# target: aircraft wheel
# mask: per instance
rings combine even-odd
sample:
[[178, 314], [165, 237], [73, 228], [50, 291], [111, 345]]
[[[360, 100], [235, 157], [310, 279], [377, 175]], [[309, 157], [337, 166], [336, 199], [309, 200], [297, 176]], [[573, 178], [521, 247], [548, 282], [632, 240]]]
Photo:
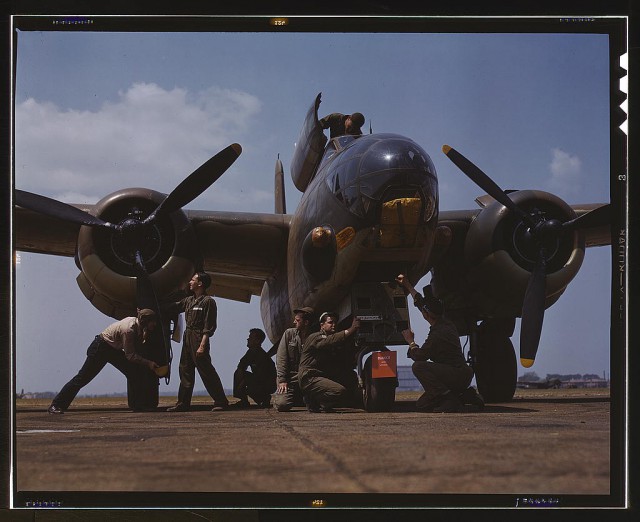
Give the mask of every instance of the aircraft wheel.
[[390, 378], [373, 379], [371, 375], [371, 357], [365, 362], [364, 369], [364, 377], [363, 400], [365, 412], [375, 412], [392, 411], [395, 403], [395, 398], [396, 378]]
[[477, 343], [477, 356], [474, 368], [477, 387], [486, 403], [509, 402], [513, 397], [516, 389], [517, 373], [517, 363], [514, 348], [510, 338], [513, 329], [508, 327], [513, 324], [510, 319], [506, 321], [494, 320], [483, 321], [478, 330]]

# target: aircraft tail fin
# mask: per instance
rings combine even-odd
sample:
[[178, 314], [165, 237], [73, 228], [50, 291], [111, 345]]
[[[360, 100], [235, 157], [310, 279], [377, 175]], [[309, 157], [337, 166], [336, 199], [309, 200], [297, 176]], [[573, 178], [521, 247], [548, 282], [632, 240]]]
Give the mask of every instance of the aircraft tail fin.
[[286, 214], [285, 188], [284, 183], [284, 173], [283, 166], [278, 153], [278, 156], [275, 167], [275, 214]]

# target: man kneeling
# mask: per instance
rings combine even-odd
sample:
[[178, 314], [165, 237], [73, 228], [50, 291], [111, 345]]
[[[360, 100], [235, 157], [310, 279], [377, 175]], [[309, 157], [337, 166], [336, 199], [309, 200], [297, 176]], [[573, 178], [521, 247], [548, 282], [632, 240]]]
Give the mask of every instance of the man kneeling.
[[348, 338], [354, 334], [359, 327], [359, 320], [354, 316], [352, 324], [348, 329], [336, 333], [337, 315], [330, 312], [324, 312], [320, 317], [320, 332], [310, 334], [304, 343], [299, 365], [298, 380], [301, 389], [307, 400], [307, 407], [310, 412], [315, 413], [322, 411], [328, 412], [333, 411], [333, 407], [340, 403], [349, 404], [353, 402], [353, 398], [357, 392], [357, 378], [353, 370], [353, 345]]
[[428, 337], [420, 348], [415, 341], [414, 332], [406, 329], [402, 333], [409, 346], [407, 356], [415, 361], [412, 366], [413, 373], [426, 391], [416, 402], [416, 410], [423, 412], [463, 412], [463, 404], [459, 396], [466, 392], [473, 377], [473, 370], [465, 361], [457, 330], [454, 324], [443, 315], [444, 309], [441, 301], [432, 296], [421, 296], [401, 273], [395, 280], [410, 292], [416, 305], [430, 325]]

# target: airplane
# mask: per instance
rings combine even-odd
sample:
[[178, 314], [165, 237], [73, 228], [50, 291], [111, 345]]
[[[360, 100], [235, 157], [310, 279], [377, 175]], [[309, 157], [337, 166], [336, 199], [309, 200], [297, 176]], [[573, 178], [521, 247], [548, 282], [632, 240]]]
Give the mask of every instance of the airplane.
[[[372, 354], [388, 354], [390, 346], [407, 345], [400, 331], [409, 327], [407, 296], [394, 280], [402, 272], [414, 284], [431, 272], [430, 292], [444, 302], [445, 312], [463, 336], [469, 336], [469, 363], [474, 369], [478, 390], [487, 402], [511, 401], [516, 389], [517, 363], [512, 340], [516, 318], [521, 318], [520, 362], [530, 368], [536, 357], [545, 309], [555, 303], [576, 275], [584, 259], [586, 247], [611, 245], [611, 212], [609, 203], [570, 205], [551, 193], [538, 190], [503, 191], [487, 174], [451, 146], [442, 146], [443, 153], [486, 194], [477, 198], [478, 209], [439, 211], [437, 172], [430, 157], [418, 143], [400, 134], [375, 133], [339, 136], [328, 140], [319, 123], [320, 92], [306, 114], [290, 165], [294, 186], [303, 194], [293, 215], [286, 212], [283, 165], [278, 156], [275, 169], [275, 213], [242, 213], [182, 209], [215, 182], [241, 155], [241, 145], [232, 144], [202, 165], [167, 195], [145, 188], [127, 188], [108, 195], [94, 205], [72, 205], [15, 189], [14, 244], [17, 250], [75, 257], [79, 272], [76, 280], [85, 297], [101, 312], [118, 320], [144, 306], [160, 310], [160, 303], [177, 299], [194, 272], [205, 269], [212, 277], [212, 296], [246, 302], [259, 295], [261, 315], [268, 338], [276, 346], [285, 329], [291, 326], [293, 309], [305, 306], [338, 312], [343, 327], [356, 315], [362, 322], [356, 341], [358, 353], [356, 366], [366, 411], [390, 411], [393, 407], [398, 378], [380, 371]], [[157, 403], [158, 381], [140, 376], [129, 380], [130, 403]], [[171, 364], [170, 321], [163, 317], [157, 353], [151, 354], [160, 365]]]

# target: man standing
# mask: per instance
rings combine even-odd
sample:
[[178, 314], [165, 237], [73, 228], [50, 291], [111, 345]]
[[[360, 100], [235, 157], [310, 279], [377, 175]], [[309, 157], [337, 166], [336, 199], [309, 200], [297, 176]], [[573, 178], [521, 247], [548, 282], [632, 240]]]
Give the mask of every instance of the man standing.
[[[276, 389], [276, 369], [274, 363], [261, 346], [266, 337], [264, 331], [254, 327], [250, 331], [247, 341], [247, 352], [240, 360], [234, 375], [233, 395], [241, 400], [231, 406], [243, 408], [249, 407], [248, 397], [252, 398], [260, 408], [269, 408], [271, 395]], [[247, 371], [247, 367], [251, 367], [251, 371]]]
[[330, 128], [330, 138], [349, 134], [350, 135], [362, 135], [361, 127], [364, 125], [365, 119], [361, 113], [355, 112], [355, 113], [347, 115], [340, 113], [332, 113], [319, 120], [320, 126], [324, 129]]
[[310, 331], [311, 321], [314, 311], [310, 306], [294, 310], [294, 327], [285, 330], [278, 346], [276, 358], [277, 380], [277, 389], [274, 398], [274, 404], [278, 412], [290, 411], [293, 406], [304, 406], [303, 396], [298, 383], [298, 373], [300, 357], [303, 345]]
[[204, 272], [197, 272], [191, 279], [188, 285], [191, 295], [169, 306], [168, 313], [175, 315], [185, 312], [185, 328], [179, 368], [180, 381], [177, 404], [166, 411], [189, 411], [195, 382], [195, 370], [197, 369], [207, 391], [214, 401], [213, 411], [222, 410], [228, 408], [228, 400], [224, 392], [221, 380], [211, 361], [210, 352], [210, 338], [214, 333], [217, 327], [217, 306], [212, 297], [207, 294], [207, 290], [211, 282], [210, 276]]
[[301, 390], [308, 398], [308, 410], [314, 413], [321, 411], [329, 412], [333, 411], [333, 407], [341, 401], [350, 400], [357, 390], [357, 380], [350, 364], [346, 364], [351, 358], [345, 357], [352, 348], [352, 344], [349, 339], [359, 328], [359, 320], [354, 316], [352, 324], [348, 329], [335, 333], [338, 318], [337, 314], [330, 312], [324, 312], [320, 317], [320, 331], [310, 334], [304, 343], [299, 365], [298, 380]]
[[53, 400], [47, 411], [52, 414], [62, 414], [67, 409], [82, 387], [90, 383], [104, 367], [108, 362], [128, 377], [132, 373], [133, 365], [141, 365], [154, 372], [159, 368], [158, 364], [142, 357], [137, 353], [146, 341], [149, 333], [155, 328], [157, 321], [155, 311], [148, 309], [138, 310], [137, 317], [127, 317], [110, 325], [98, 335], [94, 339], [88, 348], [85, 362], [78, 372], [61, 390]]
[[463, 410], [463, 404], [459, 395], [466, 393], [473, 376], [473, 369], [466, 364], [462, 350], [457, 329], [453, 323], [443, 315], [444, 309], [441, 301], [432, 296], [421, 296], [401, 273], [396, 279], [414, 298], [414, 302], [430, 325], [428, 337], [421, 348], [415, 341], [413, 331], [405, 329], [402, 333], [409, 346], [407, 356], [415, 361], [412, 366], [413, 373], [423, 386], [425, 393], [416, 401], [416, 410], [423, 412], [459, 412]]

